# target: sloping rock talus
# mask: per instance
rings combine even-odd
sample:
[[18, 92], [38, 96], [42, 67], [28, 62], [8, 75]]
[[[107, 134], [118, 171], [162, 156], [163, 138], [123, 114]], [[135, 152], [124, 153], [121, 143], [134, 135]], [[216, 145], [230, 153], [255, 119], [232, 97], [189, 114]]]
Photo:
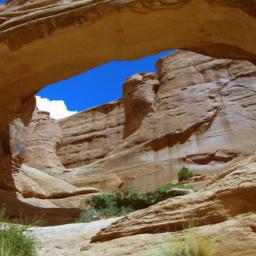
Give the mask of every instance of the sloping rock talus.
[[40, 249], [38, 255], [41, 256], [70, 256], [79, 255], [82, 247], [87, 243], [89, 243], [92, 236], [101, 229], [109, 225], [119, 218], [113, 218], [109, 219], [96, 221], [89, 223], [80, 223], [50, 227], [37, 227], [28, 229], [28, 233], [36, 237], [40, 243]]
[[[215, 247], [215, 255], [240, 256], [254, 256], [256, 251], [256, 242], [255, 227], [256, 215], [252, 213], [251, 215], [239, 216], [234, 219], [228, 220], [221, 223], [203, 226], [193, 229], [193, 231], [210, 238], [214, 241]], [[73, 255], [80, 256], [121, 256], [125, 255], [130, 256], [146, 256], [159, 255], [163, 250], [163, 246], [165, 246], [173, 240], [178, 239], [182, 240], [184, 236], [182, 232], [164, 232], [166, 233], [143, 234], [133, 235], [135, 236], [124, 237], [100, 243], [96, 243], [85, 246], [83, 251]]]
[[219, 57], [240, 58], [255, 61], [256, 51], [255, 43], [256, 39], [255, 6], [255, 0], [226, 0], [222, 1], [204, 0], [167, 0], [156, 1], [152, 0], [104, 1], [92, 0], [72, 1], [44, 0], [30, 1], [8, 1], [6, 5], [0, 8], [0, 66], [1, 70], [0, 83], [0, 128], [22, 112], [22, 106], [27, 98], [35, 94], [38, 90], [51, 83], [64, 79], [112, 60], [134, 59], [169, 49], [184, 48]]

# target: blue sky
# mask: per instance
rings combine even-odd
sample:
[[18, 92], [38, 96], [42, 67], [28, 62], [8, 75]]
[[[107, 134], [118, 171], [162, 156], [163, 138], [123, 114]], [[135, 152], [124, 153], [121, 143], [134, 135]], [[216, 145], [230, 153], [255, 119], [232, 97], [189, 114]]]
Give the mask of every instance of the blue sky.
[[155, 64], [158, 59], [171, 53], [173, 51], [167, 51], [156, 55], [143, 58], [132, 61], [113, 61], [93, 69], [81, 74], [48, 86], [36, 94], [42, 98], [46, 98], [50, 100], [63, 100], [70, 111], [80, 111], [118, 99], [122, 97], [122, 86], [124, 81], [132, 75], [139, 72], [156, 72]]

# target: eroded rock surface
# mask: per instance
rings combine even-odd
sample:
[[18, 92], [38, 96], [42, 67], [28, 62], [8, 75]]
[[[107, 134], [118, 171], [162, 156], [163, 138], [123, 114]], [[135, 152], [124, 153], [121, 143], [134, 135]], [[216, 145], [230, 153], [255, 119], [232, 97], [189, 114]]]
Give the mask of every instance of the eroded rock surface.
[[51, 255], [60, 256], [67, 256], [76, 255], [80, 254], [80, 250], [85, 244], [90, 242], [91, 237], [98, 231], [103, 228], [109, 225], [119, 218], [111, 218], [113, 219], [102, 220], [89, 223], [82, 223], [76, 224], [62, 225], [54, 227], [42, 227], [28, 229], [28, 233], [34, 236], [39, 240], [41, 248], [39, 252], [39, 256], [53, 256]]
[[123, 102], [119, 100], [97, 107], [82, 112], [76, 115], [63, 119], [58, 122], [62, 132], [62, 142], [58, 148], [57, 153], [64, 166], [68, 168], [72, 168], [89, 164], [97, 160], [105, 157], [121, 143], [123, 135], [124, 113]]
[[156, 92], [159, 85], [159, 81], [156, 74], [150, 73], [146, 74], [145, 73], [141, 74], [137, 74], [133, 76], [126, 81], [123, 86], [123, 101], [125, 113], [124, 138], [128, 137], [130, 135], [136, 131], [141, 125], [143, 120], [151, 113], [155, 112], [156, 96]]
[[[256, 218], [255, 214], [250, 214], [252, 215], [239, 216], [234, 219], [225, 221], [221, 223], [203, 226], [193, 229], [199, 234], [211, 237], [215, 243], [215, 255], [240, 256], [254, 256], [256, 251], [256, 245], [255, 224]], [[92, 244], [85, 246], [82, 253], [74, 254], [77, 256], [95, 256], [93, 255], [102, 256], [121, 256], [125, 255], [130, 256], [147, 256], [158, 255], [161, 250], [163, 245], [175, 239], [182, 239], [183, 235], [182, 232], [164, 232], [166, 233], [143, 234], [125, 237], [101, 243]]]
[[178, 197], [164, 201], [146, 209], [132, 213], [113, 223], [92, 237], [92, 243], [83, 248], [84, 254], [80, 255], [111, 255], [117, 256], [125, 255], [148, 256], [153, 254], [155, 248], [159, 248], [164, 242], [178, 237], [182, 237], [182, 232], [176, 232], [193, 223], [195, 231], [213, 238], [216, 245], [216, 253], [213, 255], [247, 255], [253, 256], [256, 251], [255, 215], [256, 207], [255, 195], [256, 193], [256, 157], [252, 156], [236, 164], [221, 174], [205, 189], [194, 194]]

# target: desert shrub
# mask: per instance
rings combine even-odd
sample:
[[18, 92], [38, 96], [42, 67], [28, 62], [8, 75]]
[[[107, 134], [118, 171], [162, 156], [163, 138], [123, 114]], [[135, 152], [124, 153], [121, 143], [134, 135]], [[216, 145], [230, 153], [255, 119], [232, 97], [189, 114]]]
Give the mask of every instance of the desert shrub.
[[6, 215], [6, 211], [4, 207], [3, 207], [1, 208], [0, 209], [0, 223], [8, 223], [9, 221], [7, 216]]
[[178, 177], [179, 181], [184, 181], [189, 179], [193, 177], [194, 175], [194, 173], [186, 167], [184, 166], [179, 170], [178, 175]]
[[[0, 234], [0, 256], [33, 256], [37, 255], [37, 251], [38, 243], [36, 239], [32, 237], [27, 235], [25, 231], [26, 231], [28, 226], [33, 226], [38, 225], [43, 223], [42, 219], [38, 217], [29, 217], [23, 213], [20, 213], [19, 217], [14, 219], [10, 219], [7, 215], [4, 206], [0, 210], [0, 223], [5, 223], [6, 225], [1, 227]], [[17, 224], [27, 225], [25, 226], [18, 226]]]
[[21, 228], [13, 225], [5, 229], [1, 230], [0, 231], [0, 255], [3, 256], [36, 256], [37, 254], [37, 242], [34, 238], [29, 236], [24, 233], [25, 229]]
[[105, 194], [97, 195], [91, 198], [89, 202], [90, 208], [82, 212], [77, 222], [88, 222], [97, 219], [116, 216], [120, 216], [131, 212], [137, 209], [135, 205], [138, 207], [140, 202], [144, 201], [142, 198], [138, 199], [140, 197], [142, 197], [142, 195], [139, 196], [140, 193], [130, 191], [129, 189], [124, 191], [117, 191], [110, 194]]
[[213, 240], [208, 237], [192, 231], [186, 231], [184, 235], [184, 239], [182, 240], [171, 240], [170, 242], [163, 244], [158, 248], [154, 251], [154, 255], [157, 256], [213, 256], [215, 253], [215, 245]]
[[20, 212], [18, 217], [17, 218], [13, 218], [11, 219], [7, 216], [5, 207], [3, 206], [4, 207], [0, 208], [0, 223], [8, 223], [19, 224], [27, 226], [41, 226], [45, 224], [45, 222], [42, 217], [38, 216], [29, 216], [23, 212], [22, 211]]
[[20, 212], [19, 217], [12, 220], [11, 222], [23, 225], [30, 227], [34, 227], [43, 226], [45, 223], [45, 221], [42, 216], [34, 215], [36, 216], [30, 216], [24, 213], [25, 212]]
[[118, 207], [123, 207], [132, 209], [137, 210], [146, 208], [154, 204], [155, 204], [164, 199], [164, 195], [162, 193], [156, 192], [141, 192], [136, 190], [128, 189], [120, 192], [115, 192], [115, 198], [117, 206]]
[[87, 211], [82, 212], [77, 222], [87, 222], [104, 217], [108, 217], [119, 216], [129, 213], [133, 211], [146, 208], [163, 200], [167, 198], [167, 195], [163, 192], [149, 192], [147, 193], [129, 189], [121, 191], [117, 191], [110, 194], [103, 194], [94, 196], [89, 202], [90, 207]]
[[166, 192], [170, 189], [175, 187], [184, 188], [193, 188], [189, 185], [175, 184], [170, 183], [160, 187], [154, 192], [143, 192], [136, 190], [132, 189], [128, 189], [121, 191], [116, 191], [112, 193], [108, 194], [103, 194], [97, 195], [91, 198], [89, 202], [90, 208], [82, 212], [77, 222], [87, 222], [98, 219], [106, 217], [121, 216], [125, 214], [129, 213], [133, 211], [143, 209], [155, 204], [168, 198], [170, 196]]

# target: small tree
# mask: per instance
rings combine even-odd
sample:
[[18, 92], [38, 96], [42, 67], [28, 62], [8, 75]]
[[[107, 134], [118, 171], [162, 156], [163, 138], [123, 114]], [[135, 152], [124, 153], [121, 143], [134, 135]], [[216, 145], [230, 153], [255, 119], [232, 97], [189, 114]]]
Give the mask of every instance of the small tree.
[[178, 175], [179, 182], [187, 180], [193, 177], [194, 175], [194, 173], [186, 167], [184, 166], [179, 170]]

